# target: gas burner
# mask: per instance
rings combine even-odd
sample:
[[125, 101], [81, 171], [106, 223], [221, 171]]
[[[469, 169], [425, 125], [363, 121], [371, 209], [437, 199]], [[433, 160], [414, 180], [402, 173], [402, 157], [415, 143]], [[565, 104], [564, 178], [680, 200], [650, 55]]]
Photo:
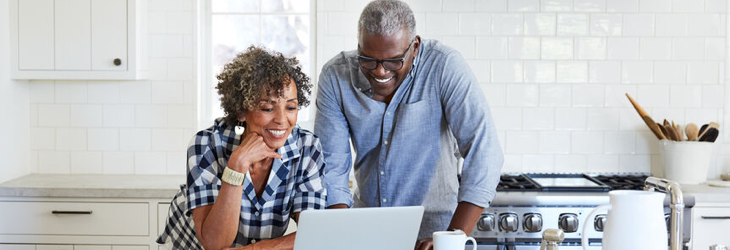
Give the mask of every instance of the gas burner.
[[629, 175], [615, 175], [611, 174], [605, 175], [600, 175], [592, 176], [599, 181], [611, 187], [612, 190], [643, 190], [645, 180], [650, 176], [645, 174]]
[[607, 192], [611, 190], [643, 190], [644, 186], [644, 181], [651, 175], [643, 173], [617, 174], [571, 174], [549, 173], [547, 174], [503, 174], [500, 178], [500, 182], [497, 187], [497, 191], [523, 191], [546, 192], [576, 191], [583, 192]]
[[521, 174], [517, 175], [505, 174], [500, 177], [500, 181], [497, 187], [497, 191], [540, 191], [541, 189], [538, 184], [533, 181], [526, 176]]

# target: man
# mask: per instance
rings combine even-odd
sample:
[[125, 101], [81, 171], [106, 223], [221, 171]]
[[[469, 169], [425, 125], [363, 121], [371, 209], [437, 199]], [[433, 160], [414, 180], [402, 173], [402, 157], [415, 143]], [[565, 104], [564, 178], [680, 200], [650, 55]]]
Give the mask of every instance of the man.
[[[459, 229], [469, 234], [473, 229], [481, 213], [494, 197], [503, 161], [503, 157], [489, 109], [476, 78], [461, 55], [437, 41], [422, 39], [416, 35], [415, 18], [407, 4], [394, 0], [377, 0], [367, 5], [361, 14], [358, 26], [358, 50], [339, 53], [323, 67], [318, 86], [315, 134], [321, 138], [327, 166], [325, 176], [328, 195], [327, 206], [331, 208], [423, 205], [426, 209], [415, 249], [430, 249], [432, 245], [431, 235], [434, 231]], [[356, 154], [354, 169], [358, 187], [353, 198], [348, 189], [349, 172], [352, 165], [350, 138]], [[458, 178], [458, 159], [463, 156], [462, 178]]]

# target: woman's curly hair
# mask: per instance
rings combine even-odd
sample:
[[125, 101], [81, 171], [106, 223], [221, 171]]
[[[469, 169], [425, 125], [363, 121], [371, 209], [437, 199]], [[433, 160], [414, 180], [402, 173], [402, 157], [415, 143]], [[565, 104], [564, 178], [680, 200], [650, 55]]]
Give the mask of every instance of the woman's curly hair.
[[254, 46], [250, 46], [245, 52], [239, 54], [229, 63], [225, 65], [221, 73], [217, 75], [218, 83], [216, 87], [220, 96], [221, 106], [226, 114], [226, 121], [230, 124], [236, 124], [238, 120], [238, 115], [242, 115], [246, 110], [255, 110], [258, 106], [262, 93], [267, 93], [272, 97], [283, 97], [283, 89], [293, 80], [296, 85], [298, 105], [299, 108], [309, 105], [308, 96], [311, 92], [310, 80], [302, 71], [298, 59], [284, 57], [281, 53]]

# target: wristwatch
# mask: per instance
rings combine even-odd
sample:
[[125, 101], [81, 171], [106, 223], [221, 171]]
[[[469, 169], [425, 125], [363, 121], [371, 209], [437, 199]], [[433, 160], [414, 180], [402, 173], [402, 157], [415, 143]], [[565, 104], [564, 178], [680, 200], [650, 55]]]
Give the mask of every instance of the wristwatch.
[[240, 186], [242, 185], [245, 178], [245, 174], [233, 170], [227, 167], [225, 167], [222, 177], [222, 181], [231, 185], [236, 186]]

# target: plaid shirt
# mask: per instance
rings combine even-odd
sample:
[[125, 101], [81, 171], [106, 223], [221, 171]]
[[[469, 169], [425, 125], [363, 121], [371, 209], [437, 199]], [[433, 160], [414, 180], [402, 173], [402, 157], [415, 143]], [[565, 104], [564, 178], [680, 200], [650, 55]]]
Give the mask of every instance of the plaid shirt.
[[[283, 147], [276, 149], [283, 159], [274, 159], [268, 182], [260, 199], [256, 195], [250, 177], [245, 178], [243, 185], [243, 195], [241, 199], [241, 213], [237, 235], [231, 247], [235, 247], [248, 245], [263, 239], [269, 239], [282, 236], [288, 227], [289, 219], [293, 214], [308, 209], [321, 209], [325, 207], [326, 192], [323, 179], [325, 163], [319, 139], [309, 131], [295, 127]], [[169, 237], [174, 249], [202, 249], [194, 231], [194, 225], [191, 214], [194, 208], [214, 204], [222, 184], [221, 177], [230, 155], [241, 142], [240, 136], [236, 136], [232, 126], [226, 124], [224, 119], [218, 118], [213, 126], [197, 133], [191, 141], [188, 151], [188, 164], [187, 185], [181, 185], [181, 191], [173, 198], [164, 232], [156, 241], [163, 245]]]

